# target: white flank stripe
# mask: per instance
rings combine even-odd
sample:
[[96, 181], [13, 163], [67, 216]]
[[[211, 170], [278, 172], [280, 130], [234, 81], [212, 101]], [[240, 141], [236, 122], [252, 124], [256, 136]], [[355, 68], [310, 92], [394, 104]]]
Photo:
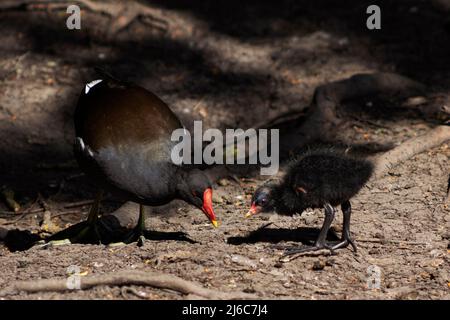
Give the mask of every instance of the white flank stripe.
[[85, 94], [89, 94], [88, 93], [92, 87], [93, 87], [104, 80], [100, 79], [99, 80], [95, 80], [87, 84], [86, 83], [85, 90]]

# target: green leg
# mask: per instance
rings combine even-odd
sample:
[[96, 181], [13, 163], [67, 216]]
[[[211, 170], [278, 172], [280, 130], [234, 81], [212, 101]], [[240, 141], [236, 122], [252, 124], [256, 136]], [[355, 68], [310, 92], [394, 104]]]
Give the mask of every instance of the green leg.
[[86, 238], [92, 231], [94, 231], [96, 238], [101, 245], [101, 240], [100, 235], [98, 231], [97, 224], [99, 217], [99, 210], [101, 201], [103, 197], [103, 192], [101, 189], [97, 194], [94, 202], [90, 209], [87, 220], [86, 219], [87, 226], [80, 231], [80, 232], [70, 239], [72, 243], [81, 242]]
[[143, 246], [145, 241], [144, 230], [145, 232], [145, 222], [146, 218], [145, 211], [145, 207], [142, 205], [140, 205], [139, 212], [139, 217], [137, 226], [139, 229], [139, 233], [138, 246]]
[[100, 203], [102, 199], [103, 195], [103, 191], [99, 191], [96, 195], [95, 201], [94, 202], [90, 209], [87, 220], [88, 224], [92, 225], [96, 223], [98, 221], [99, 215], [99, 211]]
[[140, 204], [139, 207], [139, 217], [137, 223], [137, 224], [134, 229], [130, 231], [125, 238], [124, 242], [127, 243], [137, 242], [138, 246], [142, 246], [144, 244], [145, 240], [144, 234], [145, 228], [145, 218], [146, 220], [145, 212], [145, 208], [144, 206]]
[[76, 225], [72, 226], [53, 235], [48, 239], [53, 245], [58, 245], [61, 241], [61, 244], [66, 244], [68, 239], [72, 243], [87, 243], [92, 242], [93, 237], [92, 233], [94, 233], [94, 237], [96, 241], [100, 242], [100, 236], [97, 227], [98, 218], [99, 214], [99, 208], [103, 195], [103, 191], [100, 190], [97, 194], [94, 202], [90, 209], [89, 214], [87, 220]]

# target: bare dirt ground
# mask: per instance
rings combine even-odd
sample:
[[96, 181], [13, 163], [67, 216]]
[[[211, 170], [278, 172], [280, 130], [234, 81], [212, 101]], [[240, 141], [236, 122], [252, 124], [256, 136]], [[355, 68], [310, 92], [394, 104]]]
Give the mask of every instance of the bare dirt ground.
[[[308, 105], [316, 86], [363, 72], [393, 71], [428, 85], [430, 94], [448, 95], [450, 83], [449, 15], [423, 1], [386, 1], [383, 10], [383, 29], [374, 33], [365, 29], [365, 1], [350, 1], [344, 5], [328, 1], [286, 1], [274, 7], [258, 2], [227, 1], [203, 2], [190, 6], [180, 1], [151, 2], [173, 23], [166, 33], [137, 21], [113, 39], [104, 37], [108, 18], [91, 12], [83, 12], [82, 31], [70, 31], [65, 28], [65, 12], [0, 11], [0, 185], [12, 189], [26, 214], [13, 214], [4, 203], [0, 202], [0, 239], [7, 229], [29, 230], [35, 234], [55, 231], [83, 220], [90, 206], [78, 202], [93, 199], [95, 188], [77, 167], [72, 156], [73, 127], [72, 114], [77, 98], [85, 83], [94, 77], [93, 66], [109, 66], [117, 76], [134, 81], [153, 91], [165, 100], [190, 129], [193, 120], [203, 120], [205, 127], [246, 128], [287, 111], [303, 109]], [[324, 214], [318, 210], [291, 217], [262, 215], [249, 220], [243, 219], [252, 191], [265, 178], [255, 174], [237, 175], [237, 179], [222, 179], [215, 184], [214, 204], [221, 226], [214, 230], [199, 211], [179, 202], [167, 208], [156, 208], [157, 214], [149, 214], [147, 230], [158, 231], [140, 248], [134, 244], [118, 247], [76, 244], [43, 249], [37, 246], [25, 251], [9, 251], [10, 242], [0, 243], [0, 291], [13, 281], [67, 277], [67, 267], [77, 265], [83, 276], [131, 269], [169, 273], [220, 291], [244, 291], [265, 298], [326, 299], [450, 299], [450, 273], [448, 249], [450, 238], [450, 207], [445, 201], [449, 172], [450, 147], [447, 143], [412, 158], [391, 170], [388, 175], [368, 185], [353, 200], [352, 232], [360, 251], [356, 254], [346, 248], [331, 256], [308, 256], [284, 263], [279, 262], [281, 251], [271, 248], [273, 244], [294, 244], [315, 239]], [[417, 111], [405, 111], [398, 101], [368, 97], [342, 106], [344, 123], [335, 134], [335, 143], [349, 145], [369, 153], [397, 145], [434, 127], [440, 120], [427, 118]], [[181, 299], [186, 297], [172, 291], [136, 286], [99, 286], [89, 290], [19, 294], [5, 297], [11, 299]], [[368, 268], [376, 266], [381, 270], [381, 289], [367, 289]], [[110, 197], [103, 204], [103, 212], [113, 212], [121, 203]], [[334, 225], [339, 232], [342, 216], [339, 212]], [[44, 222], [43, 208], [50, 212], [52, 218]]]

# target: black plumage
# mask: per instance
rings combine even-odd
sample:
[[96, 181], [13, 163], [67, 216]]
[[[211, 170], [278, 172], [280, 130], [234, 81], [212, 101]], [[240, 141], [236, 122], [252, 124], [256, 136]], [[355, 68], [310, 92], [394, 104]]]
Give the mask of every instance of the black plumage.
[[[202, 171], [175, 165], [171, 158], [171, 151], [176, 142], [170, 140], [174, 130], [183, 128], [181, 122], [165, 103], [150, 91], [133, 84], [117, 80], [102, 72], [101, 78], [86, 85], [80, 96], [74, 115], [76, 136], [74, 148], [75, 156], [82, 170], [103, 190], [107, 190], [125, 200], [137, 202], [141, 205], [139, 224], [128, 240], [135, 240], [137, 236], [141, 235], [144, 222], [143, 205], [163, 205], [174, 199], [181, 199], [201, 209], [215, 226], [217, 225], [211, 202], [212, 194], [211, 183]], [[93, 230], [98, 214], [98, 201], [93, 207], [88, 219], [89, 228]], [[72, 240], [78, 240], [84, 234], [80, 234]]]
[[[289, 164], [285, 174], [281, 180], [266, 183], [256, 190], [252, 198], [251, 208], [246, 216], [250, 216], [262, 212], [274, 211], [283, 215], [292, 215], [296, 213], [301, 213], [308, 208], [325, 208], [325, 220], [320, 235], [313, 247], [301, 249], [299, 251], [315, 250], [323, 248], [336, 249], [351, 244], [356, 252], [356, 247], [351, 238], [349, 229], [351, 209], [350, 199], [357, 194], [369, 179], [373, 170], [373, 164], [367, 160], [355, 158], [347, 155], [344, 151], [330, 148], [322, 148], [310, 151], [299, 156]], [[335, 208], [340, 204], [344, 215], [344, 224], [342, 241], [334, 245], [327, 244], [325, 239], [335, 213]], [[287, 251], [287, 253], [298, 253], [299, 249]]]

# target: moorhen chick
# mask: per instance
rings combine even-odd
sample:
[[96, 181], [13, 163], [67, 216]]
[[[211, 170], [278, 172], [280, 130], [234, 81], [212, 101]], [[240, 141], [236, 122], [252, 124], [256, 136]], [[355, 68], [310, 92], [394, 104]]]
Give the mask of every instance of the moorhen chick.
[[[350, 235], [350, 225], [351, 207], [350, 200], [365, 184], [371, 176], [373, 169], [372, 163], [366, 160], [354, 158], [341, 151], [328, 148], [321, 148], [307, 152], [291, 162], [282, 179], [276, 182], [268, 182], [257, 189], [252, 197], [251, 207], [246, 218], [262, 212], [274, 211], [282, 215], [292, 215], [296, 213], [301, 213], [308, 208], [324, 208], [325, 216], [324, 222], [319, 235], [313, 246], [291, 248], [286, 251], [285, 255], [314, 251], [322, 249], [328, 249], [332, 251], [336, 249], [346, 247], [350, 244], [356, 253], [356, 247]], [[331, 244], [326, 241], [327, 234], [335, 215], [335, 208], [340, 204], [343, 214], [343, 228], [342, 237], [339, 242]]]
[[[87, 84], [81, 94], [74, 115], [76, 137], [74, 147], [75, 157], [82, 170], [99, 186], [99, 190], [106, 190], [126, 201], [133, 201], [140, 204], [138, 224], [127, 236], [123, 242], [127, 243], [142, 239], [145, 222], [144, 205], [153, 206], [163, 205], [175, 199], [181, 199], [202, 210], [214, 227], [218, 226], [212, 206], [212, 190], [211, 183], [203, 172], [198, 169], [175, 165], [171, 160], [171, 151], [176, 142], [171, 141], [172, 131], [183, 127], [179, 119], [163, 101], [150, 91], [136, 85], [120, 81], [101, 71], [101, 78]], [[86, 226], [78, 233], [71, 238], [71, 242], [82, 242], [88, 233], [94, 231], [100, 242], [100, 237], [96, 228], [102, 191], [100, 191], [89, 213]]]

